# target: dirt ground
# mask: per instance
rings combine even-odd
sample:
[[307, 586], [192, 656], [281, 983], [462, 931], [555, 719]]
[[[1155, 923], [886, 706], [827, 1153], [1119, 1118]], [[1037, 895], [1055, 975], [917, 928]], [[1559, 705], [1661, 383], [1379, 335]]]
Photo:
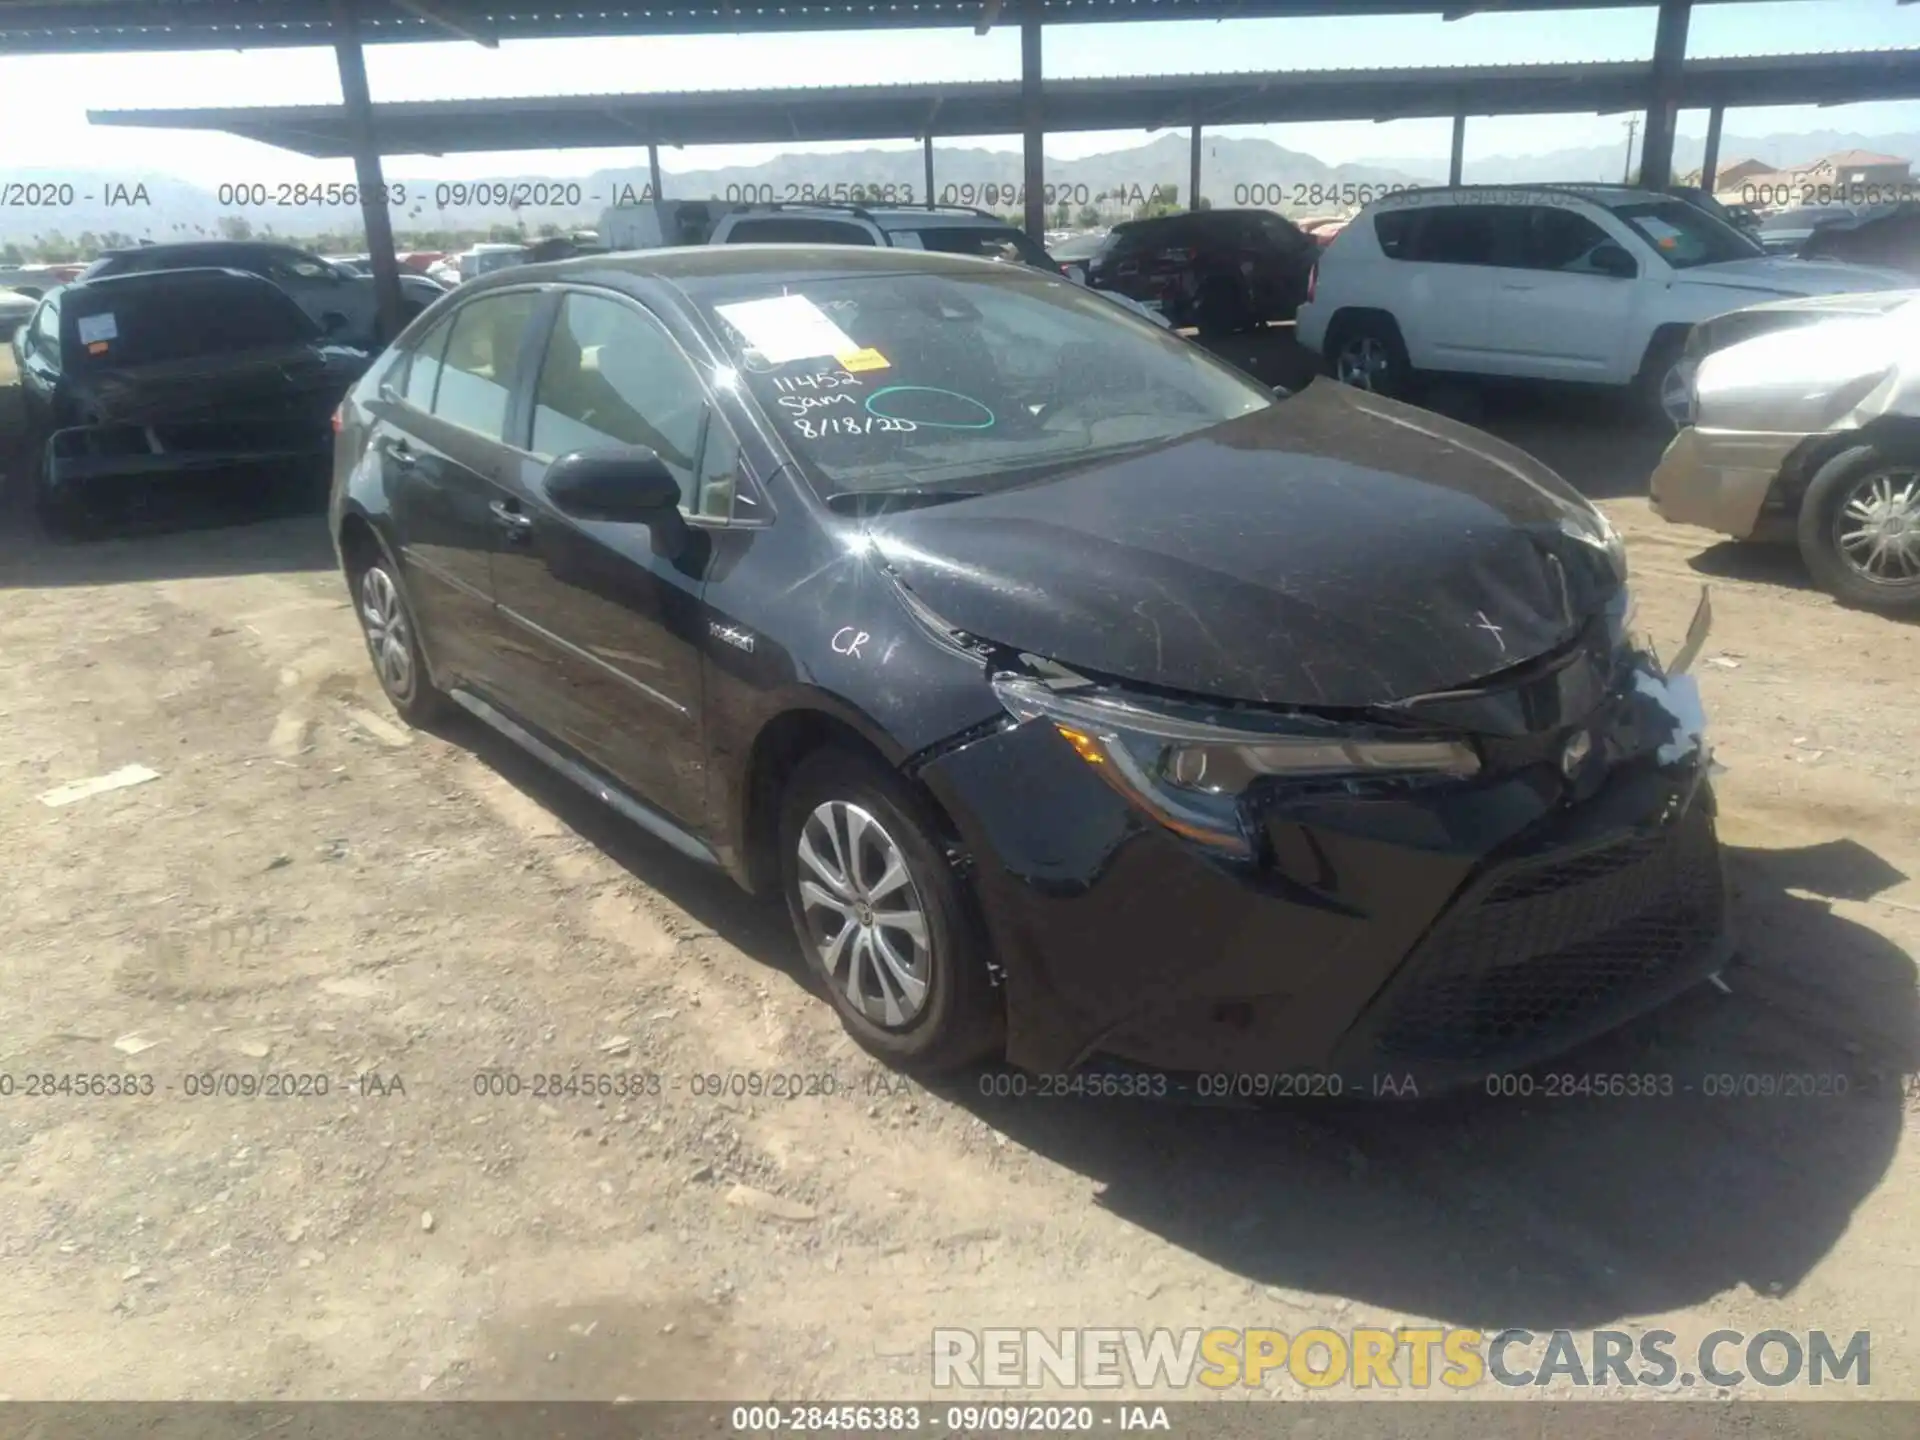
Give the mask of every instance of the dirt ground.
[[[1629, 433], [1603, 409], [1524, 401], [1486, 417], [1598, 497], [1629, 538], [1643, 622], [1672, 649], [1707, 582], [1718, 616], [1700, 671], [1726, 774], [1719, 780], [1744, 949], [1725, 995], [1703, 988], [1555, 1069], [1671, 1073], [1695, 1092], [1659, 1099], [1470, 1100], [1248, 1111], [1127, 1101], [986, 1099], [973, 1078], [934, 1091], [892, 1080], [854, 1048], [808, 985], [783, 916], [670, 853], [477, 728], [413, 734], [382, 703], [318, 517], [73, 545], [44, 544], [21, 517], [16, 483], [0, 536], [0, 857], [6, 940], [0, 978], [0, 1235], [0, 1394], [23, 1398], [931, 1397], [930, 1331], [942, 1326], [1500, 1325], [1873, 1332], [1871, 1397], [1920, 1399], [1920, 1155], [1913, 1092], [1920, 913], [1920, 627], [1842, 609], [1806, 586], [1791, 555], [1753, 554], [1655, 520], [1640, 497], [1659, 438]], [[559, 1072], [662, 1076], [659, 1097], [537, 1100], [476, 1092], [475, 1076]], [[1707, 1099], [1706, 1075], [1842, 1074], [1845, 1098]], [[699, 1094], [700, 1076], [831, 1073], [839, 1095], [778, 1101]], [[153, 1076], [153, 1095], [26, 1097], [28, 1075]], [[191, 1092], [265, 1074], [326, 1076], [327, 1093], [263, 1099]], [[158, 780], [49, 809], [42, 792], [137, 763]]]

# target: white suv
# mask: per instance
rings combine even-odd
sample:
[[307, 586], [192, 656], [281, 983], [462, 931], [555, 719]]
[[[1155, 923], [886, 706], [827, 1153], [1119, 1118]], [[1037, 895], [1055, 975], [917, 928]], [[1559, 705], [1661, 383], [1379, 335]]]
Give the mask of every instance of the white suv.
[[1868, 267], [1767, 256], [1751, 238], [1683, 199], [1627, 187], [1543, 185], [1416, 190], [1394, 194], [1369, 205], [1326, 247], [1297, 318], [1297, 340], [1323, 358], [1327, 372], [1348, 383], [1389, 395], [1404, 395], [1417, 372], [1427, 371], [1634, 387], [1672, 418], [1686, 403], [1686, 335], [1695, 322], [1780, 297], [1907, 288], [1912, 277]]
[[813, 203], [755, 205], [723, 215], [710, 238], [710, 244], [748, 243], [873, 245], [928, 250], [1022, 263], [1059, 273], [1060, 267], [1025, 232], [989, 213], [959, 206], [901, 207]]

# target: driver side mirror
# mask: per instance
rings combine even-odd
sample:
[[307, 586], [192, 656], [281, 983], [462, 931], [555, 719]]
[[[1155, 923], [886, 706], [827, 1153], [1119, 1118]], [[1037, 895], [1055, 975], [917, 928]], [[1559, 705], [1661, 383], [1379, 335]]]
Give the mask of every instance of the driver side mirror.
[[644, 447], [616, 450], [575, 451], [554, 459], [543, 476], [543, 489], [553, 506], [568, 518], [649, 526], [653, 550], [664, 558], [675, 559], [686, 549], [692, 534], [680, 510], [680, 484], [656, 453]]
[[1590, 254], [1589, 261], [1594, 270], [1614, 278], [1627, 279], [1637, 278], [1639, 271], [1638, 264], [1624, 248], [1616, 243], [1606, 242], [1595, 247]]

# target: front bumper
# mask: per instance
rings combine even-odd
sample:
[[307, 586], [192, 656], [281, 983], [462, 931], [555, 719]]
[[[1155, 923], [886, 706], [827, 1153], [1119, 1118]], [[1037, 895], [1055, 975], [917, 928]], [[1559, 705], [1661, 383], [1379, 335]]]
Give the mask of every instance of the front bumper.
[[1655, 1006], [1722, 967], [1732, 950], [1705, 748], [1654, 672], [1577, 722], [1595, 737], [1594, 758], [1570, 780], [1556, 762], [1568, 730], [1520, 742], [1513, 761], [1471, 782], [1416, 790], [1341, 786], [1269, 797], [1256, 814], [1264, 853], [1252, 863], [1225, 860], [1151, 821], [1093, 774], [1045, 720], [1011, 726], [939, 757], [920, 772], [960, 828], [1006, 988], [1009, 1060], [1045, 1074], [1102, 1054], [1178, 1072], [1341, 1075], [1345, 1094], [1365, 1093], [1383, 1072], [1438, 1090], [1545, 1059]]
[[1773, 485], [1790, 456], [1809, 439], [1809, 435], [1709, 430], [1689, 426], [1676, 434], [1650, 479], [1650, 497], [1653, 510], [1669, 522], [1695, 525], [1743, 539], [1771, 539], [1765, 510]]

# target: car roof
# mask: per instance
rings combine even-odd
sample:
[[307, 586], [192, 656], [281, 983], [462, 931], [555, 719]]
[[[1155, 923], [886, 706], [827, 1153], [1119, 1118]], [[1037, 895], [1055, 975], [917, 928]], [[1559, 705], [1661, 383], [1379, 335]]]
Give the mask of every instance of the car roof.
[[929, 206], [839, 203], [781, 203], [744, 205], [729, 218], [799, 217], [809, 219], [867, 220], [885, 230], [928, 227], [1019, 229], [998, 216], [963, 205], [941, 205]]
[[605, 284], [640, 296], [663, 285], [693, 299], [730, 281], [760, 279], [793, 282], [858, 278], [870, 275], [932, 274], [974, 279], [1005, 279], [1015, 267], [983, 258], [891, 246], [743, 243], [688, 246], [587, 255], [525, 265], [484, 275], [462, 287], [462, 296], [558, 280]]
[[174, 268], [99, 276], [74, 281], [61, 288], [61, 294], [88, 294], [102, 292], [125, 291], [174, 281], [182, 275], [205, 277], [216, 276], [239, 281], [251, 286], [266, 286], [281, 294], [278, 287], [262, 277], [246, 271], [227, 267], [205, 266], [182, 266]]
[[1529, 182], [1525, 183], [1414, 187], [1382, 197], [1389, 200], [1458, 198], [1468, 203], [1478, 195], [1528, 193], [1572, 195], [1604, 205], [1649, 201], [1676, 200], [1681, 198], [1670, 193], [1626, 185], [1597, 182]]

